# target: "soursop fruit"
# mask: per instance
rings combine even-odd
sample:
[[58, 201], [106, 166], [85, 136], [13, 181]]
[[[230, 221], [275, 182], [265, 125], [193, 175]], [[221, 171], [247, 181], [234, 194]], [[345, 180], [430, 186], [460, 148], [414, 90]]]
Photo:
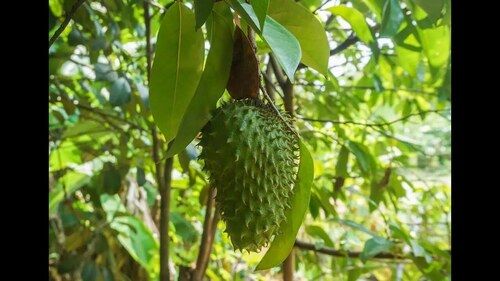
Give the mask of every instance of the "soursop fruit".
[[219, 212], [226, 225], [226, 231], [229, 235], [233, 245], [237, 249], [251, 251], [258, 251], [269, 242], [273, 235], [277, 233], [281, 224], [285, 222], [285, 213], [291, 206], [294, 183], [297, 175], [299, 155], [298, 138], [272, 108], [257, 100], [245, 99], [227, 103], [216, 110], [213, 118], [203, 129], [200, 144], [203, 148], [199, 158], [204, 159], [204, 168], [209, 174], [210, 183], [217, 189], [216, 201]]

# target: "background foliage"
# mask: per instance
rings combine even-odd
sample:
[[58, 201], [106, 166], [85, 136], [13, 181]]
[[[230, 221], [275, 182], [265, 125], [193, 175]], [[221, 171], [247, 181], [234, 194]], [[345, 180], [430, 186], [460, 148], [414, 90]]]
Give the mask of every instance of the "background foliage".
[[[450, 0], [363, 0], [341, 1], [302, 0], [297, 2], [312, 13], [297, 12], [286, 0], [270, 0], [267, 20], [278, 22], [297, 38], [302, 54], [302, 63], [294, 76], [294, 98], [297, 128], [311, 150], [315, 168], [311, 199], [306, 217], [297, 237], [295, 277], [299, 280], [450, 280], [450, 109]], [[144, 2], [139, 0], [88, 1], [83, 3], [61, 35], [49, 49], [49, 148], [50, 158], [49, 213], [49, 268], [52, 280], [157, 280], [159, 275], [159, 253], [158, 232], [159, 194], [153, 150], [153, 120], [149, 100]], [[192, 267], [196, 260], [201, 239], [207, 194], [206, 177], [197, 158], [199, 151], [194, 142], [174, 158], [170, 207], [170, 268], [176, 278], [183, 267]], [[264, 253], [251, 254], [234, 251], [219, 221], [206, 274], [211, 280], [260, 280], [281, 279], [280, 267], [262, 271], [253, 271]], [[257, 38], [260, 68], [278, 106], [284, 105], [278, 75], [273, 72], [268, 54], [271, 50], [280, 60], [280, 53], [293, 56], [294, 47], [275, 43], [272, 31], [264, 29], [263, 39]], [[55, 33], [77, 0], [49, 0], [49, 37]], [[163, 16], [172, 2], [164, 0], [148, 1], [151, 17], [152, 48]], [[322, 45], [320, 36], [311, 32], [311, 14], [316, 14], [327, 34], [328, 46]], [[166, 141], [160, 137], [160, 159], [164, 158], [167, 148]], [[198, 74], [186, 72], [181, 78], [188, 81]], [[286, 11], [293, 12], [295, 21], [287, 22]], [[286, 74], [290, 72], [285, 61], [279, 61]], [[192, 8], [197, 1], [185, 1], [186, 6]], [[320, 62], [329, 55], [328, 67]], [[210, 31], [204, 26], [205, 39]]]

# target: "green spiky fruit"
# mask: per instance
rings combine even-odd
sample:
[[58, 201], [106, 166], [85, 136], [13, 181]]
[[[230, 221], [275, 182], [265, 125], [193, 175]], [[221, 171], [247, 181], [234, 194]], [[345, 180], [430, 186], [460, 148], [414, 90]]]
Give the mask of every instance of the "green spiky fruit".
[[265, 105], [259, 101], [246, 99], [228, 103], [217, 109], [212, 119], [202, 130], [203, 135], [200, 144], [203, 149], [200, 156], [205, 162], [204, 168], [209, 174], [210, 182], [217, 190], [216, 200], [219, 212], [226, 225], [226, 231], [229, 235], [233, 244], [236, 249], [252, 251], [258, 251], [269, 242], [272, 236], [277, 233], [281, 224], [285, 222], [285, 213], [291, 206], [291, 199], [298, 168], [298, 139], [285, 122], [269, 105]]

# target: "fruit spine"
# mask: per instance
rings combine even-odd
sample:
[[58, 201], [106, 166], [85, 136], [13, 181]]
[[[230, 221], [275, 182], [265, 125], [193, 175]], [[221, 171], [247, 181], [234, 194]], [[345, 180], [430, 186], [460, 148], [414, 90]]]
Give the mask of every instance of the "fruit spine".
[[222, 218], [226, 224], [226, 231], [229, 235], [233, 244], [236, 249], [252, 251], [258, 251], [267, 244], [285, 220], [285, 213], [291, 206], [291, 200], [298, 167], [298, 139], [285, 122], [270, 106], [256, 100], [245, 99], [227, 103], [216, 110], [214, 117], [202, 130], [203, 135], [200, 144], [203, 149], [199, 157], [205, 161], [204, 169], [208, 172], [210, 179], [210, 184], [217, 188], [216, 202]]

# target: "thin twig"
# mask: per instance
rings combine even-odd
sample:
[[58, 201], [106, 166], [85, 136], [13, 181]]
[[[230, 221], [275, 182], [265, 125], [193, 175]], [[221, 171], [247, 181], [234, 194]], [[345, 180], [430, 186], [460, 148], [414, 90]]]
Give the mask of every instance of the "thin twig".
[[55, 32], [49, 41], [49, 49], [62, 33], [67, 26], [78, 9], [86, 0], [78, 0], [71, 8], [71, 10], [67, 13], [65, 18], [61, 25], [60, 26]]
[[443, 109], [445, 110], [430, 110], [422, 111], [410, 114], [397, 119], [393, 120], [389, 122], [379, 123], [364, 123], [353, 121], [342, 121], [334, 120], [322, 119], [318, 119], [303, 117], [296, 117], [305, 121], [314, 122], [328, 123], [348, 125], [357, 125], [369, 127], [380, 127], [392, 125], [392, 124], [403, 121], [411, 117], [423, 114], [430, 113], [437, 113], [447, 111], [447, 109]]

